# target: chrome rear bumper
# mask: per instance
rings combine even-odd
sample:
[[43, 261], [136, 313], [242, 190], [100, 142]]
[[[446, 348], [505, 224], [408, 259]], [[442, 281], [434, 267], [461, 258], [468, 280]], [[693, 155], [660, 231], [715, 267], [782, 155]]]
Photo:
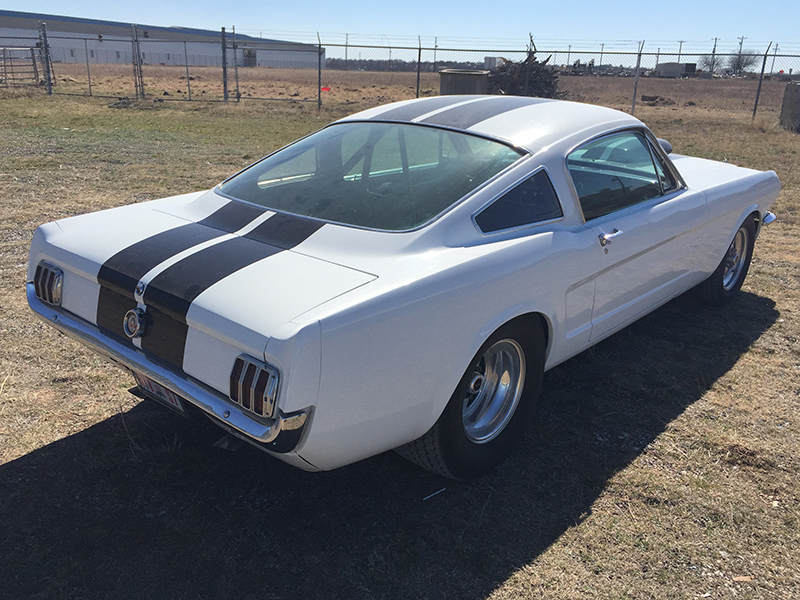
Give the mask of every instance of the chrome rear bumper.
[[219, 392], [184, 373], [177, 373], [148, 360], [142, 351], [119, 343], [101, 333], [96, 326], [78, 317], [44, 303], [37, 298], [33, 281], [26, 284], [27, 300], [34, 313], [62, 333], [84, 345], [122, 368], [142, 374], [170, 390], [188, 402], [200, 409], [216, 423], [230, 433], [267, 451], [278, 453], [292, 452], [300, 440], [307, 421], [308, 410], [285, 414], [278, 409], [275, 419], [257, 421], [248, 416], [245, 411]]

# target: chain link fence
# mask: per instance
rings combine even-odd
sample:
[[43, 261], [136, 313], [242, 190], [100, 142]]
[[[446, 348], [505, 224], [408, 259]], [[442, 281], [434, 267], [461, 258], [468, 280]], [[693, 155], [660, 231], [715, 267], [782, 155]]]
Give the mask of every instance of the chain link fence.
[[[559, 66], [559, 89], [565, 91], [570, 99], [609, 106], [630, 112], [643, 107], [657, 107], [677, 111], [704, 111], [709, 113], [779, 115], [787, 82], [800, 82], [800, 56], [775, 54], [749, 55], [744, 58], [738, 54], [715, 54], [611, 53], [602, 56], [596, 53], [560, 53], [554, 54], [557, 59], [570, 61]], [[747, 64], [736, 72], [728, 65]], [[783, 68], [776, 70], [775, 63]]]
[[[147, 39], [133, 25], [131, 40], [49, 35], [42, 29], [38, 38], [15, 38], [11, 47], [0, 38], [0, 57], [6, 70], [24, 63], [38, 84], [47, 87], [45, 77], [50, 74], [52, 93], [164, 101], [218, 101], [239, 102], [253, 99], [293, 102], [359, 109], [394, 101], [440, 94], [441, 71], [448, 69], [495, 71], [500, 64], [524, 61], [528, 51], [415, 46], [334, 44], [277, 42], [244, 36], [222, 30], [217, 42], [188, 39]], [[800, 55], [779, 53], [769, 48], [760, 54], [751, 51], [720, 54], [603, 51], [603, 44], [597, 52], [556, 49], [538, 50], [535, 57], [558, 77], [558, 95], [567, 99], [603, 105], [631, 112], [652, 107], [679, 112], [699, 112], [722, 115], [779, 115], [786, 83], [800, 81]], [[20, 84], [20, 77], [5, 74], [0, 84], [8, 86]]]

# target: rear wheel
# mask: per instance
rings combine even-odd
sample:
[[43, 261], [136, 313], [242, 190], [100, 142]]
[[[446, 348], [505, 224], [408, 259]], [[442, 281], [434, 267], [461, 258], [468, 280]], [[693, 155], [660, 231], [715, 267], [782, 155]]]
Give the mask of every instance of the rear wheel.
[[424, 436], [398, 449], [399, 454], [425, 468], [442, 475], [457, 479], [470, 479], [482, 475], [505, 459], [519, 441], [540, 392], [544, 366], [545, 342], [540, 320], [534, 318], [511, 322], [498, 329], [482, 346], [471, 361], [438, 421]]
[[755, 223], [749, 216], [737, 231], [724, 257], [712, 275], [700, 285], [700, 291], [705, 301], [713, 305], [723, 305], [739, 293], [748, 271], [752, 256], [755, 239]]

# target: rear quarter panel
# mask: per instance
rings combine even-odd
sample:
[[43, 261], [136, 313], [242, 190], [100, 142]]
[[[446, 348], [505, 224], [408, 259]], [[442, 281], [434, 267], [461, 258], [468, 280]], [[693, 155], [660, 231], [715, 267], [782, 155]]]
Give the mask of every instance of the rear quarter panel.
[[417, 263], [414, 268], [396, 270], [407, 273], [407, 278], [389, 281], [387, 276], [303, 316], [307, 319], [319, 319], [321, 325], [322, 353], [319, 397], [310, 431], [298, 454], [319, 468], [330, 469], [401, 445], [423, 435], [441, 414], [466, 367], [485, 339], [499, 326], [521, 314], [535, 311], [564, 320], [567, 282], [583, 276], [570, 272], [587, 268], [577, 258], [580, 248], [555, 247], [553, 231], [544, 231], [521, 238], [467, 248], [453, 248], [406, 258]]
[[716, 161], [679, 155], [670, 157], [691, 190], [703, 191], [707, 207], [708, 222], [705, 228], [703, 251], [700, 263], [703, 272], [709, 274], [714, 271], [725, 253], [738, 227], [748, 216], [754, 212], [761, 216], [772, 206], [780, 191], [780, 182], [776, 174], [772, 171], [763, 172]]

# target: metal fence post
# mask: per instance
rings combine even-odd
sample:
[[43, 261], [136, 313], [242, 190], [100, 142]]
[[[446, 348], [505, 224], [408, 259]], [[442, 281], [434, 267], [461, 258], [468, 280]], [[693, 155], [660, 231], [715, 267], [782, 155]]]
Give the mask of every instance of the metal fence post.
[[185, 41], [183, 42], [184, 48], [185, 60], [186, 78], [188, 94], [188, 100], [191, 101], [191, 89], [189, 72], [188, 57], [187, 42]]
[[[34, 80], [38, 85], [39, 79], [37, 64], [34, 49], [32, 48], [30, 49], [32, 65], [33, 67]], [[5, 53], [5, 48], [4, 51]]]
[[51, 74], [51, 69], [50, 50], [47, 37], [46, 23], [40, 22], [39, 27], [40, 39], [44, 72], [44, 79], [45, 85], [48, 95], [52, 95], [52, 90], [53, 84]]
[[139, 38], [138, 37], [138, 29], [136, 24], [132, 24], [132, 46], [135, 93], [135, 97], [137, 100], [145, 98], [143, 79], [142, 62]]
[[635, 113], [636, 99], [639, 79], [640, 77], [640, 73], [641, 57], [643, 48], [645, 41], [640, 42], [637, 57], [635, 79], [632, 106], [631, 113], [632, 117]]
[[321, 110], [322, 103], [321, 88], [321, 82], [322, 60], [323, 50], [322, 48], [321, 39], [317, 31], [318, 43], [318, 111]]
[[530, 53], [531, 51], [529, 47], [528, 56], [526, 60], [527, 64], [526, 66], [525, 83], [525, 96], [530, 96], [530, 91], [529, 87], [530, 77], [531, 66]]
[[88, 82], [89, 96], [92, 96], [92, 88], [90, 68], [89, 58], [88, 43], [84, 37], [85, 54]]
[[132, 45], [132, 62], [134, 83], [135, 93], [135, 99], [138, 100], [139, 98], [139, 92], [137, 72], [136, 43], [136, 26], [132, 23], [132, 37], [131, 41]]
[[137, 79], [139, 90], [140, 95], [142, 100], [146, 99], [145, 92], [143, 77], [143, 61], [140, 43], [138, 36], [138, 27], [136, 33], [136, 53], [137, 75]]
[[236, 90], [236, 101], [239, 102], [241, 97], [239, 85], [238, 63], [237, 48], [237, 44], [235, 34], [235, 26], [232, 26], [232, 43], [233, 51], [235, 80]]
[[755, 119], [756, 114], [764, 75], [767, 60], [769, 51], [771, 47], [772, 42], [771, 41], [764, 55], [761, 72], [760, 73], [759, 81], [755, 101], [752, 118]]
[[226, 49], [226, 42], [225, 27], [222, 27], [221, 30], [222, 54], [222, 61], [223, 83], [223, 97], [225, 102], [227, 102], [229, 98], [228, 91], [227, 66]]
[[421, 57], [422, 53], [421, 40], [421, 36], [418, 36], [418, 56], [417, 67], [416, 90], [416, 98], [419, 98], [420, 94], [420, 88], [421, 66]]

